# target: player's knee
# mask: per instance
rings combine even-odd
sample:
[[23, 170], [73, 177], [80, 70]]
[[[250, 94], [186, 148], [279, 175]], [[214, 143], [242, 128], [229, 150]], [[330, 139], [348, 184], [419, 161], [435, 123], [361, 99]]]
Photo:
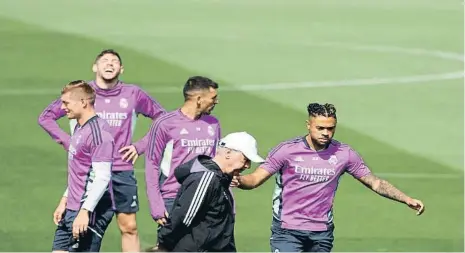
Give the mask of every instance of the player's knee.
[[135, 215], [128, 215], [126, 214], [122, 216], [124, 217], [118, 217], [118, 223], [120, 230], [122, 234], [128, 234], [133, 235], [137, 234], [137, 225], [135, 217]]

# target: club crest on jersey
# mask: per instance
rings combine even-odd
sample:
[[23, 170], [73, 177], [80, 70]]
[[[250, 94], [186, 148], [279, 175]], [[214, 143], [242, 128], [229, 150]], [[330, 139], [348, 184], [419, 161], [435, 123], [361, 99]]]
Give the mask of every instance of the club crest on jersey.
[[126, 108], [128, 107], [128, 103], [127, 99], [123, 98], [121, 98], [119, 104], [121, 108]]
[[328, 161], [330, 163], [328, 164], [335, 165], [336, 165], [338, 161], [337, 157], [335, 155], [331, 155]]
[[216, 135], [215, 134], [215, 132], [212, 126], [208, 126], [207, 130], [209, 135], [212, 136]]

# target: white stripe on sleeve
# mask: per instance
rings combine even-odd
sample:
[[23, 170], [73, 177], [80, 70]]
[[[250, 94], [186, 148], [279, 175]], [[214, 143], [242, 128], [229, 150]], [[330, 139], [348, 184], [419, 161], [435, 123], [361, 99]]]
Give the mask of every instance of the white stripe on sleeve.
[[86, 193], [87, 197], [83, 203], [82, 208], [92, 212], [106, 191], [108, 186], [111, 179], [111, 174], [112, 162], [93, 162], [92, 165], [93, 171], [94, 169], [95, 176], [92, 183], [87, 185], [88, 188]]
[[198, 185], [191, 203], [184, 219], [183, 222], [186, 226], [190, 226], [191, 223], [199, 209], [202, 202], [205, 197], [208, 188], [213, 178], [214, 174], [213, 172], [205, 172], [202, 177], [200, 181], [199, 185]]

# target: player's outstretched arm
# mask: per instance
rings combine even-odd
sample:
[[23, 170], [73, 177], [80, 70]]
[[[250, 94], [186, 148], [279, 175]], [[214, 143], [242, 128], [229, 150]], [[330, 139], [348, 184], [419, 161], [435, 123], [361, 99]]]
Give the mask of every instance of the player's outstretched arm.
[[242, 189], [247, 190], [253, 189], [261, 185], [267, 180], [271, 177], [272, 174], [266, 170], [260, 167], [253, 172], [249, 174], [245, 175], [241, 175], [237, 177], [238, 183], [239, 183], [238, 188]]
[[387, 181], [380, 178], [374, 175], [365, 163], [362, 157], [354, 150], [351, 147], [348, 151], [348, 161], [346, 171], [369, 188], [378, 194], [384, 197], [403, 203], [407, 204], [411, 209], [417, 210], [417, 215], [422, 214], [424, 210], [424, 206], [422, 202], [418, 200], [411, 198]]
[[52, 138], [56, 142], [62, 145], [67, 151], [70, 143], [70, 135], [64, 131], [60, 128], [56, 121], [66, 115], [65, 111], [61, 109], [61, 100], [57, 99], [47, 106], [39, 116], [38, 119], [38, 123]]
[[149, 139], [147, 148], [147, 152], [145, 155], [145, 169], [146, 191], [152, 217], [158, 224], [163, 225], [166, 223], [166, 211], [164, 202], [161, 194], [159, 182], [160, 174], [160, 166], [162, 158], [168, 139], [163, 128], [160, 118], [153, 123], [149, 133]]
[[271, 150], [268, 155], [264, 163], [261, 164], [255, 171], [250, 174], [237, 177], [238, 183], [239, 183], [238, 188], [242, 189], [247, 190], [253, 189], [260, 186], [274, 174], [282, 169], [286, 162], [286, 152], [281, 147], [284, 145], [279, 145]]
[[410, 197], [398, 189], [387, 181], [376, 176], [372, 174], [367, 175], [357, 179], [375, 192], [380, 195], [387, 198], [406, 204], [411, 208], [417, 211], [417, 215], [421, 215], [424, 211], [424, 204], [419, 200], [414, 199]]

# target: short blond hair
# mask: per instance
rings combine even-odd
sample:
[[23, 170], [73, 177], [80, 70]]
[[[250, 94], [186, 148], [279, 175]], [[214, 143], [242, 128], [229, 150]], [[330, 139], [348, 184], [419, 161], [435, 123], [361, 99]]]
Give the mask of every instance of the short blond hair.
[[94, 88], [86, 82], [82, 80], [76, 80], [70, 82], [64, 86], [61, 93], [62, 95], [69, 92], [73, 92], [76, 91], [80, 93], [84, 96], [84, 99], [86, 99], [90, 100], [90, 104], [94, 106], [96, 95]]

